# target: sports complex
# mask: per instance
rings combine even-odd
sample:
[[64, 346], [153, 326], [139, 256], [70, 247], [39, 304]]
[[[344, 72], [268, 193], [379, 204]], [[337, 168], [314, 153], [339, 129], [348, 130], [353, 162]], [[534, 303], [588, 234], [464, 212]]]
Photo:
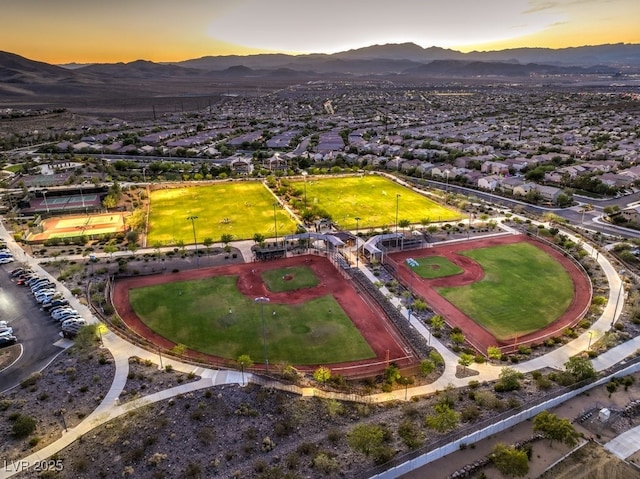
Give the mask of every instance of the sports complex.
[[[459, 221], [462, 215], [431, 200], [427, 196], [383, 178], [351, 177], [297, 182], [294, 198], [277, 196], [259, 181], [184, 188], [164, 188], [150, 195], [148, 238], [169, 243], [178, 238], [220, 237], [220, 232], [231, 231], [234, 239], [251, 238], [257, 231], [270, 238], [279, 238], [285, 252], [283, 258], [266, 261], [245, 257], [245, 263], [185, 270], [169, 274], [115, 278], [111, 289], [112, 301], [120, 317], [133, 332], [167, 351], [182, 346], [185, 355], [195, 361], [233, 366], [240, 355], [249, 355], [258, 369], [290, 364], [305, 371], [324, 365], [348, 378], [378, 374], [392, 362], [402, 368], [414, 367], [424, 355], [425, 337], [419, 345], [396, 320], [401, 308], [392, 313], [368, 287], [377, 282], [366, 262], [374, 257], [366, 252], [382, 251], [381, 264], [405, 288], [405, 298], [424, 300], [431, 311], [442, 316], [450, 327], [463, 330], [466, 342], [481, 355], [492, 345], [508, 353], [522, 345], [539, 344], [577, 323], [587, 312], [592, 296], [590, 279], [577, 263], [553, 246], [526, 235], [506, 231], [440, 243], [419, 240], [405, 231], [388, 233], [399, 217], [416, 224], [426, 217]], [[321, 204], [346, 229], [313, 236], [314, 241], [303, 250], [290, 248], [305, 236], [294, 232], [301, 222], [295, 203]], [[365, 244], [354, 233], [353, 226], [368, 233]], [[401, 205], [412, 201], [410, 211]], [[346, 198], [347, 207], [335, 198]]]

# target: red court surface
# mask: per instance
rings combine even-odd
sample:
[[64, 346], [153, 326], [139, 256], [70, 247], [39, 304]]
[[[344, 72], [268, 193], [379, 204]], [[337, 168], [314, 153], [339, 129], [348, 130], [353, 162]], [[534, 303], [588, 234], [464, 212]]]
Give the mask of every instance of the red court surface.
[[[500, 346], [505, 353], [517, 349], [517, 345], [540, 344], [547, 338], [554, 336], [561, 336], [564, 329], [575, 325], [585, 314], [590, 304], [592, 295], [591, 283], [586, 273], [571, 260], [549, 245], [524, 235], [509, 235], [455, 243], [430, 248], [393, 253], [389, 256], [399, 278], [406, 285], [410, 285], [417, 296], [422, 296], [436, 314], [442, 315], [451, 327], [460, 327], [467, 341], [482, 354], [486, 354], [488, 346]], [[458, 253], [467, 250], [509, 244], [519, 242], [528, 242], [543, 250], [561, 264], [571, 276], [574, 288], [574, 297], [566, 311], [556, 320], [542, 329], [522, 336], [516, 336], [504, 341], [498, 341], [491, 333], [455, 307], [436, 291], [438, 287], [461, 286], [477, 282], [483, 278], [484, 273], [480, 265], [473, 260]], [[421, 258], [430, 256], [444, 256], [464, 270], [461, 274], [433, 279], [426, 279], [414, 274], [404, 261], [408, 258]]]
[[[348, 280], [343, 277], [329, 260], [323, 256], [303, 255], [274, 261], [250, 263], [183, 271], [176, 273], [117, 279], [114, 284], [112, 299], [118, 313], [128, 327], [142, 337], [163, 348], [170, 349], [175, 345], [170, 338], [165, 338], [153, 332], [136, 316], [128, 300], [128, 289], [171, 282], [200, 279], [216, 276], [238, 276], [238, 289], [244, 294], [252, 298], [267, 296], [272, 303], [289, 304], [300, 303], [329, 294], [333, 296], [350, 318], [376, 355], [375, 359], [327, 365], [331, 370], [346, 377], [362, 377], [382, 372], [391, 360], [402, 368], [413, 366], [418, 360], [379, 308], [359, 295]], [[274, 293], [267, 289], [261, 278], [262, 271], [304, 265], [312, 269], [321, 282], [315, 287], [288, 292]], [[195, 351], [187, 351], [187, 356], [191, 359], [211, 364], [233, 364], [233, 361], [211, 356]], [[317, 366], [306, 366], [297, 368], [304, 371], [313, 371]]]

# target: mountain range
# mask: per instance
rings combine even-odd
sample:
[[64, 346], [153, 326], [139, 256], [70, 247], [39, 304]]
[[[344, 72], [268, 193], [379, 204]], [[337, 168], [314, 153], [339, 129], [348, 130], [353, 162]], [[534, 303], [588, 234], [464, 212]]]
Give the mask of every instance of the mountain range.
[[424, 48], [412, 43], [377, 45], [331, 54], [286, 55], [278, 54], [211, 56], [168, 63], [158, 63], [142, 60], [125, 63], [51, 65], [7, 52], [0, 52], [0, 104], [16, 102], [36, 104], [40, 102], [48, 104], [91, 98], [114, 98], [118, 100], [171, 96], [195, 96], [215, 93], [216, 88], [245, 87], [276, 88], [286, 84], [319, 79], [389, 79], [393, 81], [420, 81], [450, 79], [475, 79], [490, 78], [494, 81], [548, 77], [580, 77], [595, 75], [605, 78], [622, 78], [640, 74], [640, 44], [612, 44], [558, 49], [526, 48], [467, 53], [436, 47]]

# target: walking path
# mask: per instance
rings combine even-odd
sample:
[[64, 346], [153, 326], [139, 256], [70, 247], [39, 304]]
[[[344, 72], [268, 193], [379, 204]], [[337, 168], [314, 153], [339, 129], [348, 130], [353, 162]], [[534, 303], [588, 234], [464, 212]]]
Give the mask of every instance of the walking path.
[[[101, 403], [90, 415], [75, 427], [66, 432], [60, 439], [23, 459], [29, 464], [48, 458], [91, 430], [131, 410], [184, 393], [223, 384], [242, 384], [243, 378], [249, 383], [254, 377], [249, 373], [242, 374], [235, 371], [223, 371], [198, 367], [167, 358], [160, 358], [158, 354], [146, 350], [130, 343], [110, 331], [102, 335], [103, 346], [110, 351], [115, 360], [116, 372], [110, 389]], [[526, 372], [548, 367], [560, 369], [568, 358], [587, 348], [591, 341], [595, 341], [611, 328], [619, 315], [617, 302], [623, 296], [622, 281], [613, 267], [603, 255], [599, 255], [588, 245], [584, 245], [585, 250], [597, 259], [606, 275], [610, 285], [609, 300], [602, 315], [589, 332], [547, 355], [512, 366], [517, 370]], [[143, 360], [161, 361], [164, 366], [171, 365], [175, 370], [198, 375], [201, 379], [121, 404], [119, 398], [127, 381], [130, 357], [138, 357]], [[459, 357], [442, 344], [417, 318], [411, 317], [411, 323], [445, 359], [445, 370], [441, 377], [432, 384], [373, 395], [361, 399], [376, 402], [402, 400], [435, 392], [450, 386], [459, 387], [468, 385], [469, 378], [457, 378], [456, 374]], [[597, 370], [603, 370], [631, 355], [640, 348], [640, 338], [635, 338], [600, 355], [593, 362]], [[497, 379], [503, 367], [488, 364], [476, 364], [472, 368], [479, 373], [472, 378], [479, 381], [489, 381]], [[61, 284], [57, 283], [58, 288], [62, 291], [73, 306], [91, 323], [99, 322], [87, 307], [83, 305]], [[19, 248], [13, 243], [12, 249], [20, 259], [42, 274], [47, 274], [38, 264], [41, 260], [26, 255], [20, 256]], [[620, 443], [634, 452], [640, 448], [640, 441], [630, 432], [620, 436]], [[251, 242], [245, 241], [234, 244], [242, 253], [245, 261], [252, 261]], [[0, 471], [0, 479], [9, 478], [18, 472], [6, 468]], [[378, 281], [365, 266], [360, 263], [359, 268], [373, 282]], [[610, 441], [611, 449], [626, 455], [626, 450]], [[0, 235], [12, 243], [10, 236], [2, 224]], [[301, 391], [304, 396], [316, 394], [312, 387]], [[352, 395], [330, 394], [331, 397], [354, 399]], [[409, 312], [405, 309], [401, 310], [409, 321]], [[400, 301], [396, 298], [393, 303], [399, 305]], [[278, 383], [273, 382], [271, 386], [278, 387]], [[140, 250], [138, 254], [149, 252]], [[629, 439], [637, 442], [630, 444]]]

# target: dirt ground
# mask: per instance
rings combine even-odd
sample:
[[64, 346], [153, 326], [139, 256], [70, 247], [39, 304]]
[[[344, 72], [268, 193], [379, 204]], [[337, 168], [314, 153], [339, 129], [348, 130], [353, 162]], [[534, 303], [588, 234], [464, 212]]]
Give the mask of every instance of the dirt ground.
[[[606, 425], [599, 421], [596, 412], [590, 419], [581, 423], [575, 421], [574, 426], [587, 440], [581, 443], [582, 447], [551, 470], [547, 470], [571, 451], [567, 446], [556, 443], [550, 445], [548, 440], [538, 440], [533, 443], [533, 456], [529, 463], [530, 469], [525, 479], [631, 479], [640, 477], [640, 469], [626, 463], [607, 451], [601, 446], [623, 432], [640, 424], [640, 416], [629, 420], [613, 417]], [[401, 479], [448, 478], [456, 471], [487, 456], [496, 444], [500, 442], [510, 445], [527, 439], [533, 436], [532, 421], [526, 421], [510, 429], [445, 457], [411, 473], [404, 475]], [[605, 387], [601, 386], [575, 398], [550, 411], [559, 416], [573, 421], [585, 412], [594, 409], [608, 408], [612, 411], [620, 410], [630, 402], [640, 398], [640, 374], [636, 374], [634, 383], [626, 392], [622, 386], [610, 396]], [[482, 472], [490, 479], [508, 479], [493, 467], [485, 467], [470, 477], [479, 477]], [[628, 462], [640, 464], [640, 451], [627, 458]]]

